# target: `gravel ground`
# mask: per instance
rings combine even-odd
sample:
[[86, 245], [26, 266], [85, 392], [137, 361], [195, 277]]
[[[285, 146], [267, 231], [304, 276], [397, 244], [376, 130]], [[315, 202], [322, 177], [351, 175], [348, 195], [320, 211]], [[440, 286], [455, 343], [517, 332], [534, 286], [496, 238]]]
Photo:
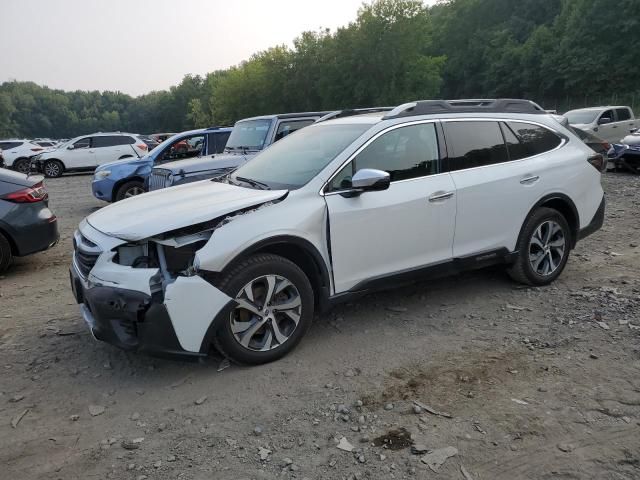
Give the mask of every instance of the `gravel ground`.
[[562, 277], [552, 286], [536, 289], [514, 285], [499, 268], [419, 284], [365, 298], [319, 317], [298, 349], [280, 362], [255, 368], [227, 367], [218, 356], [201, 363], [174, 362], [127, 353], [91, 339], [67, 286], [72, 234], [81, 219], [103, 205], [90, 195], [90, 176], [72, 176], [48, 181], [52, 207], [60, 219], [61, 241], [53, 250], [18, 260], [0, 281], [0, 477], [20, 479], [403, 479], [640, 479], [640, 255], [639, 238], [640, 177], [612, 173], [603, 178], [609, 201], [605, 228], [577, 246]]

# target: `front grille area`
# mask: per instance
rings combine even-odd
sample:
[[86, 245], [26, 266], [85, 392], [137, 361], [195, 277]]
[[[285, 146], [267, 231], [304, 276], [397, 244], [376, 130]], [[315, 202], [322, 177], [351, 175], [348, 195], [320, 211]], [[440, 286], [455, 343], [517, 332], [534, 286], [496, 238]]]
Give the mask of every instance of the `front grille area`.
[[172, 181], [171, 177], [172, 173], [171, 170], [154, 168], [149, 178], [149, 191], [161, 189], [171, 186]]
[[75, 255], [76, 264], [81, 273], [85, 277], [87, 277], [89, 273], [95, 265], [100, 254], [89, 253], [76, 250]]

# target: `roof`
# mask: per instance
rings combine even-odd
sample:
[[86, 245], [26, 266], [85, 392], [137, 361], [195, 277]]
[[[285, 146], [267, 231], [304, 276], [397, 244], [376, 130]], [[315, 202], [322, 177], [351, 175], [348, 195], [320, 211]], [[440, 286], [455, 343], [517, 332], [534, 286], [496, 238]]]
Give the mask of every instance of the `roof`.
[[613, 106], [608, 106], [588, 107], [570, 110], [571, 112], [578, 111], [597, 111], [613, 109], [627, 108], [631, 108], [628, 106]]

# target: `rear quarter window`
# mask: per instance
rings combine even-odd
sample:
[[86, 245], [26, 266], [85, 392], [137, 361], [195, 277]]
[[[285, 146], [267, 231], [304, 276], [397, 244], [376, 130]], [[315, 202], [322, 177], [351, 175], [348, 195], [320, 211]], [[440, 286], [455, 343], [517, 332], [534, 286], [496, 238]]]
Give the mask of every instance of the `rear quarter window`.
[[537, 125], [520, 122], [504, 122], [502, 126], [511, 161], [541, 154], [552, 150], [558, 147], [563, 141], [561, 137], [547, 128]]

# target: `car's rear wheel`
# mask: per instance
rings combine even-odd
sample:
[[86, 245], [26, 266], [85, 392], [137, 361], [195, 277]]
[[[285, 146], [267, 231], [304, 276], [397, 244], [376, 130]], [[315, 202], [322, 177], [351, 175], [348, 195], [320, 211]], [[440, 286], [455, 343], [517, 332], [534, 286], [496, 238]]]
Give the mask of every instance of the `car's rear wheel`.
[[119, 187], [115, 196], [115, 201], [118, 201], [145, 193], [144, 187], [142, 183], [138, 181], [131, 181], [125, 183]]
[[64, 165], [58, 160], [47, 160], [44, 164], [43, 169], [44, 175], [49, 178], [57, 178], [61, 176], [64, 172]]
[[19, 172], [24, 174], [28, 174], [30, 171], [30, 163], [29, 159], [25, 158], [17, 159], [14, 163], [14, 169]]
[[0, 273], [5, 272], [11, 263], [12, 259], [12, 255], [11, 246], [8, 241], [6, 237], [0, 232]]
[[510, 277], [521, 283], [537, 286], [546, 285], [554, 281], [563, 271], [568, 260], [572, 242], [572, 235], [567, 221], [561, 213], [553, 209], [547, 208], [539, 208], [527, 219], [517, 246], [518, 254], [516, 260], [509, 270]]
[[235, 362], [243, 364], [261, 364], [277, 360], [291, 351], [300, 341], [311, 325], [314, 311], [314, 295], [310, 281], [302, 270], [292, 262], [280, 256], [268, 254], [251, 256], [224, 273], [218, 287], [236, 301], [236, 305], [223, 320], [216, 333], [214, 344], [220, 352]]

